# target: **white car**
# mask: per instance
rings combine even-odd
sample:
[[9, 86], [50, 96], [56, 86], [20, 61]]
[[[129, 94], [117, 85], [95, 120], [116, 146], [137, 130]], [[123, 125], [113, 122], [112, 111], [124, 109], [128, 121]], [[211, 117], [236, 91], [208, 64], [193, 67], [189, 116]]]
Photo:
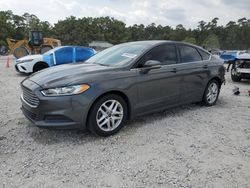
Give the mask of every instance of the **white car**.
[[74, 46], [62, 46], [50, 50], [47, 52], [41, 55], [29, 55], [16, 60], [16, 64], [15, 65], [16, 71], [20, 72], [21, 73], [32, 73], [50, 67], [58, 65], [67, 64], [77, 62], [82, 62], [86, 60], [92, 56], [96, 53], [94, 49], [88, 47]]
[[232, 65], [231, 73], [231, 77], [233, 81], [238, 82], [242, 80], [240, 79], [250, 79], [250, 53], [237, 53], [235, 59], [235, 60]]

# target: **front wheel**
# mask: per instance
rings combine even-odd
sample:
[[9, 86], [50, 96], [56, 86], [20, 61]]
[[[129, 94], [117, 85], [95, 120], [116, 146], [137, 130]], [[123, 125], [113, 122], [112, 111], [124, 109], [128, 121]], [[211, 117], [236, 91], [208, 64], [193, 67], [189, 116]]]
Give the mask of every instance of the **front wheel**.
[[36, 63], [33, 68], [33, 72], [37, 72], [46, 68], [48, 68], [48, 65], [46, 63], [40, 62], [41, 63]]
[[231, 68], [231, 77], [232, 81], [236, 82], [240, 82], [241, 80], [241, 78], [239, 74], [237, 74], [236, 69], [237, 68], [233, 68], [232, 70]]
[[219, 81], [213, 80], [211, 80], [208, 84], [205, 91], [203, 98], [203, 104], [206, 106], [212, 106], [216, 104], [220, 91], [220, 86], [218, 82]]
[[123, 98], [119, 96], [114, 94], [110, 94], [105, 96], [101, 98], [96, 102], [94, 104], [90, 111], [88, 119], [88, 124], [87, 126], [90, 131], [95, 134], [101, 136], [109, 136], [117, 132], [122, 128], [124, 123], [127, 118], [127, 105]]

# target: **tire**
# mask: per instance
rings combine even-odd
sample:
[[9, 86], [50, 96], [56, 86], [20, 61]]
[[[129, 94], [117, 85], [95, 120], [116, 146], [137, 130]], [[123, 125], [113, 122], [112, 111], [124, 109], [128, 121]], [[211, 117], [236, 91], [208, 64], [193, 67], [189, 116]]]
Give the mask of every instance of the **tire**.
[[54, 49], [50, 46], [42, 46], [40, 50], [40, 53], [43, 54], [52, 49]]
[[211, 106], [215, 105], [218, 99], [218, 98], [220, 91], [220, 85], [218, 81], [216, 80], [211, 80], [207, 85], [206, 89], [205, 90], [202, 102], [205, 106]]
[[[92, 107], [89, 113], [87, 125], [88, 130], [92, 132], [93, 134], [106, 137], [116, 133], [117, 132], [122, 128], [127, 118], [128, 110], [127, 105], [123, 98], [117, 95], [113, 94], [109, 94], [102, 97], [95, 102]], [[109, 110], [112, 109], [113, 113]], [[99, 124], [98, 122], [99, 119]]]
[[231, 69], [231, 77], [232, 81], [236, 82], [240, 82], [241, 80], [241, 78], [239, 74], [238, 76], [236, 72], [235, 74], [235, 69]]
[[18, 59], [25, 56], [29, 55], [29, 53], [27, 49], [25, 47], [21, 46], [22, 47], [15, 48], [13, 53], [14, 57]]
[[48, 68], [48, 65], [45, 63], [40, 63], [42, 62], [35, 64], [34, 69], [33, 67], [33, 72], [37, 72], [46, 68]]

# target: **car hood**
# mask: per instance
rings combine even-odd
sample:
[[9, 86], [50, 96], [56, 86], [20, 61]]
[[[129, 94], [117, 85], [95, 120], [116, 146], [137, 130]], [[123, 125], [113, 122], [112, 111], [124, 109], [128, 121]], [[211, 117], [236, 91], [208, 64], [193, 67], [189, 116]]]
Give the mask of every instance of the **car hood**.
[[53, 67], [46, 69], [43, 70], [31, 75], [28, 79], [29, 79], [34, 82], [41, 86], [43, 88], [49, 88], [63, 86], [76, 84], [85, 83], [90, 83], [94, 82], [97, 78], [96, 74], [105, 74], [107, 70], [108, 71], [109, 71], [115, 68], [113, 68], [96, 64], [88, 64], [82, 63], [78, 64], [71, 64], [61, 65]]
[[250, 53], [242, 53], [244, 54], [240, 54], [235, 57], [238, 59], [243, 59], [241, 60], [247, 59], [245, 60], [250, 60]]
[[28, 55], [23, 57], [16, 60], [17, 63], [23, 61], [33, 59], [41, 59], [43, 56], [39, 54], [35, 55]]

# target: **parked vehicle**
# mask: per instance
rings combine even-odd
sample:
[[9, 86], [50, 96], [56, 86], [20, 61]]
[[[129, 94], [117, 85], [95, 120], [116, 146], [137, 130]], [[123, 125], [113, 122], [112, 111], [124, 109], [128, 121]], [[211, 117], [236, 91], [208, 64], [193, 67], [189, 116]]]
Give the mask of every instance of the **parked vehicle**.
[[61, 46], [63, 47], [58, 47], [51, 50], [42, 55], [31, 55], [23, 57], [17, 60], [16, 59], [16, 63], [15, 67], [18, 72], [25, 73], [31, 73], [39, 71], [46, 68], [58, 65], [66, 64], [76, 62], [81, 62], [86, 60], [95, 54], [95, 53], [94, 49], [86, 47], [76, 46]]
[[228, 67], [228, 71], [231, 64], [232, 65], [231, 72], [231, 79], [235, 82], [240, 82], [242, 78], [243, 79], [250, 79], [250, 53], [246, 53], [248, 52], [244, 53], [240, 53], [236, 55], [235, 60], [230, 63]]
[[235, 50], [236, 51], [225, 51], [220, 54], [220, 58], [224, 60], [225, 63], [230, 63], [231, 61], [235, 61], [237, 53], [239, 52]]
[[210, 53], [199, 47], [185, 43], [168, 41], [138, 41], [117, 45], [100, 52], [81, 64], [73, 64], [60, 66], [37, 73], [24, 80], [21, 84], [23, 92], [21, 97], [22, 103], [22, 110], [25, 116], [33, 122], [36, 126], [50, 128], [55, 127], [88, 129], [95, 134], [103, 136], [108, 136], [115, 133], [121, 129], [127, 119], [184, 104], [202, 101], [205, 106], [211, 106], [216, 104], [224, 78], [225, 72], [223, 62], [218, 58], [213, 57]]
[[4, 56], [7, 55], [8, 51], [6, 47], [5, 46], [1, 46], [0, 49], [0, 56]]

